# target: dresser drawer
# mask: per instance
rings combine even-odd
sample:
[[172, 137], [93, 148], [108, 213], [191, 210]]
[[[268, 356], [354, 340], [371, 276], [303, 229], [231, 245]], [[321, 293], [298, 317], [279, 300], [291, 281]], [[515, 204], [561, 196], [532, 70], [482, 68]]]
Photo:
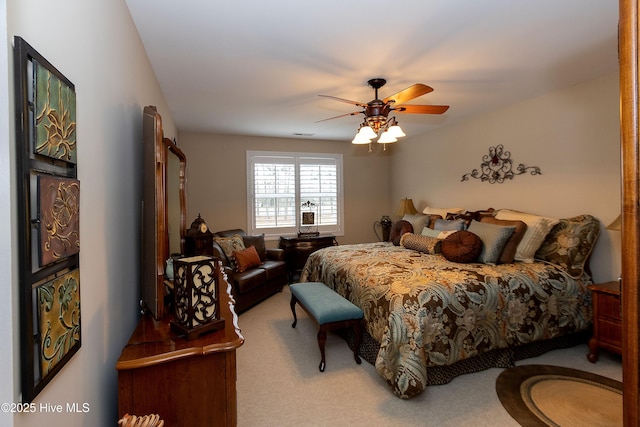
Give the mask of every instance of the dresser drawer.
[[620, 308], [621, 310], [620, 298], [619, 296], [608, 294], [599, 293], [595, 296], [598, 300], [597, 302], [598, 312], [598, 316], [613, 319], [621, 319], [621, 315]]
[[599, 330], [598, 333], [598, 337], [599, 341], [613, 345], [621, 348], [622, 341], [622, 337], [621, 324], [620, 322], [605, 320], [607, 319], [600, 319], [598, 325]]

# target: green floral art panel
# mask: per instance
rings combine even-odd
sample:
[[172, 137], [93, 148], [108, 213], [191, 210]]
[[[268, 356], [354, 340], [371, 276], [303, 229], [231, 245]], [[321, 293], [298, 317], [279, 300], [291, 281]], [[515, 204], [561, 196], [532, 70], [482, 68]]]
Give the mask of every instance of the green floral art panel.
[[35, 152], [42, 155], [76, 164], [77, 160], [76, 141], [76, 96], [75, 91], [49, 70], [34, 60], [33, 62], [35, 77]]
[[37, 298], [39, 309], [40, 364], [43, 378], [80, 342], [80, 303], [79, 270], [75, 269], [42, 285], [37, 288]]

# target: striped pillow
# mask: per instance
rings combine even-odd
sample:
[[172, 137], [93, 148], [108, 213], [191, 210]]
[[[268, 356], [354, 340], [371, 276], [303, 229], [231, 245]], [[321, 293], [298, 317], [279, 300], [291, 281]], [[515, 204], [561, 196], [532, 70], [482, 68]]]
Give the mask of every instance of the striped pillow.
[[522, 239], [518, 245], [515, 256], [515, 260], [529, 263], [533, 262], [536, 251], [539, 249], [546, 237], [554, 226], [559, 223], [559, 219], [555, 219], [506, 209], [500, 209], [495, 216], [496, 219], [507, 220], [520, 220], [527, 224], [527, 229]]

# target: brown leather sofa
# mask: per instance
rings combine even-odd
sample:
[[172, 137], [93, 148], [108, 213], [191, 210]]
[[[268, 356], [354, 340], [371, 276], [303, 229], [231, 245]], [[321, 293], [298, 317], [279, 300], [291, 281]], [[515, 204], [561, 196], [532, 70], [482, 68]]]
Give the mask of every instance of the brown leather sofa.
[[[235, 310], [238, 314], [246, 310], [272, 295], [283, 290], [283, 286], [289, 282], [283, 249], [266, 248], [264, 244], [264, 236], [247, 236], [242, 228], [214, 232], [213, 255], [221, 259], [230, 284], [235, 301]], [[219, 244], [215, 242], [215, 237], [231, 237], [235, 235], [240, 235], [246, 247], [255, 246], [260, 256], [261, 262], [258, 266], [253, 267], [241, 272], [236, 271], [231, 267], [232, 263]]]

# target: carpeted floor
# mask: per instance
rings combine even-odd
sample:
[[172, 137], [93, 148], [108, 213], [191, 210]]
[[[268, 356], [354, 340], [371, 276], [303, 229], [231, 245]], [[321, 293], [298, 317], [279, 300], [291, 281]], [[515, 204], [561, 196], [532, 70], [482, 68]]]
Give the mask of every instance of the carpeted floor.
[[[495, 391], [496, 378], [504, 370], [496, 368], [455, 378], [450, 384], [429, 387], [424, 393], [410, 400], [396, 398], [388, 385], [368, 362], [357, 365], [345, 341], [333, 333], [329, 335], [326, 345], [326, 369], [322, 374], [318, 369], [320, 355], [316, 339], [317, 328], [302, 310], [298, 310], [298, 326], [294, 329], [290, 327], [293, 320], [289, 306], [290, 293], [287, 286], [283, 291], [239, 316], [239, 324], [246, 341], [237, 351], [238, 426], [242, 427], [261, 426], [403, 426], [515, 426], [519, 425], [502, 406]], [[602, 351], [599, 362], [593, 365], [586, 360], [588, 349], [586, 344], [566, 349], [553, 351], [539, 357], [523, 360], [517, 364], [545, 364], [570, 367], [599, 374], [620, 381], [622, 375], [620, 358]]]

